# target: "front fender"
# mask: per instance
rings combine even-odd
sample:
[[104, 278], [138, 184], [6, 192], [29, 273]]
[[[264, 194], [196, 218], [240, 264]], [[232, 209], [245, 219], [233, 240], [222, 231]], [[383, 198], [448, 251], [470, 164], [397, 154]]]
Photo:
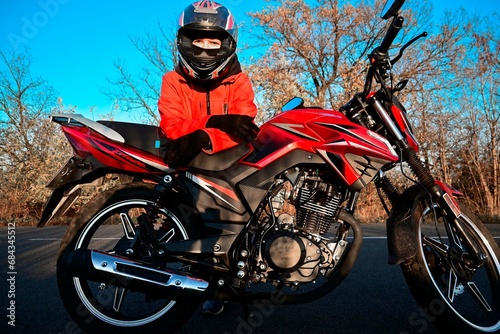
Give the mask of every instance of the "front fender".
[[[426, 197], [430, 196], [421, 185], [414, 185], [403, 192], [395, 202], [386, 223], [388, 250], [389, 255], [388, 260], [388, 264], [399, 264], [416, 255], [417, 249], [417, 239], [415, 235], [417, 232], [417, 222], [413, 221], [414, 211], [419, 203]], [[442, 182], [436, 180], [436, 184], [455, 202], [455, 197], [460, 197], [464, 196], [461, 192]]]
[[403, 192], [393, 205], [392, 209], [386, 224], [387, 233], [388, 253], [389, 254], [388, 261], [389, 264], [399, 264], [416, 255], [418, 247], [416, 235], [417, 231], [417, 223], [413, 220], [415, 209], [424, 198], [430, 195], [419, 185], [414, 185]]
[[444, 192], [449, 194], [452, 198], [455, 197], [462, 197], [464, 196], [462, 192], [443, 182], [438, 180], [435, 180], [436, 183]]

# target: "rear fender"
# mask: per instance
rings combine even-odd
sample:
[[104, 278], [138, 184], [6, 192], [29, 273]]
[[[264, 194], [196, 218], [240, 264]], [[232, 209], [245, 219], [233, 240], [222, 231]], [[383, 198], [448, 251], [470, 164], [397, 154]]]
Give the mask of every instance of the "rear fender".
[[83, 159], [73, 157], [61, 168], [51, 181], [47, 184], [47, 188], [53, 189], [53, 192], [47, 201], [37, 227], [43, 227], [55, 219], [65, 214], [73, 205], [80, 195], [83, 187], [95, 187], [104, 184], [107, 180], [106, 175], [113, 172], [102, 165], [92, 157]]
[[49, 223], [53, 220], [65, 214], [78, 198], [81, 193], [81, 185], [77, 185], [69, 188], [68, 191], [64, 191], [63, 187], [55, 189], [48, 200], [46, 204], [42, 213], [41, 218], [37, 226], [38, 227], [43, 227]]
[[65, 185], [55, 189], [49, 198], [45, 206], [38, 224], [37, 227], [43, 227], [52, 221], [64, 215], [73, 205], [80, 196], [84, 187], [96, 187], [105, 183], [106, 177], [99, 174], [101, 173], [93, 173], [92, 176], [96, 178], [91, 183], [83, 183], [82, 179], [66, 184]]

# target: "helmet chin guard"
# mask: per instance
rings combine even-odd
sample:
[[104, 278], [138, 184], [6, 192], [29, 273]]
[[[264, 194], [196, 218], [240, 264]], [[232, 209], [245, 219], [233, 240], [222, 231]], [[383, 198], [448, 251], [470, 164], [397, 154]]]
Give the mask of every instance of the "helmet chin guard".
[[183, 74], [193, 80], [203, 83], [208, 83], [217, 81], [224, 78], [229, 72], [231, 63], [234, 59], [234, 53], [228, 58], [224, 60], [216, 62], [212, 62], [198, 63], [193, 68], [193, 61], [188, 61], [179, 53], [179, 64], [182, 70]]

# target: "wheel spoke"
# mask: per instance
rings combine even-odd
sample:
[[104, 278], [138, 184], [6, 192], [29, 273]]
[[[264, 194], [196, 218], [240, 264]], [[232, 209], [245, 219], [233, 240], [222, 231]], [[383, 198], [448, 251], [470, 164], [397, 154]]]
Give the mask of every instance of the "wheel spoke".
[[118, 287], [118, 285], [115, 289], [113, 304], [113, 308], [118, 314], [121, 308], [122, 304], [122, 303], [127, 291], [124, 287]]
[[482, 307], [484, 311], [489, 312], [493, 311], [491, 307], [484, 297], [477, 286], [474, 282], [468, 282], [467, 285], [468, 289], [478, 304]]
[[455, 246], [461, 249], [463, 249], [461, 240], [459, 236], [456, 233], [453, 227], [447, 222], [444, 223], [445, 227], [449, 240], [451, 246]]
[[428, 246], [435, 250], [437, 252], [442, 255], [446, 255], [448, 251], [449, 247], [449, 246], [435, 239], [425, 236], [423, 238], [424, 243]]
[[[409, 284], [412, 292], [423, 308], [428, 307], [437, 300], [442, 301], [448, 312], [435, 316], [454, 320], [446, 323], [446, 327], [439, 328], [444, 332], [461, 331], [470, 331], [472, 327], [479, 332], [497, 332], [500, 327], [500, 315], [497, 306], [500, 302], [500, 296], [498, 292], [500, 267], [495, 240], [485, 233], [486, 229], [480, 220], [465, 207], [459, 206], [463, 213], [458, 217], [442, 215], [442, 211], [438, 206], [436, 211], [424, 200], [418, 210], [415, 211], [415, 218], [418, 222], [419, 230], [419, 252], [415, 258], [407, 262], [410, 266], [408, 271], [403, 271], [407, 280], [412, 283], [429, 279], [429, 294], [421, 300], [422, 289], [417, 283], [418, 289]], [[428, 230], [425, 224], [430, 221], [436, 221], [435, 228], [437, 237], [431, 237], [423, 232]], [[443, 234], [441, 228], [447, 231]]]
[[134, 226], [131, 221], [129, 215], [126, 213], [120, 213], [120, 217], [125, 236], [128, 238], [126, 239], [132, 240], [135, 234], [135, 230]]
[[173, 229], [171, 229], [165, 233], [159, 240], [159, 242], [169, 242], [175, 235], [175, 230]]
[[448, 288], [448, 299], [453, 303], [456, 291], [457, 291], [458, 283], [458, 278], [454, 271], [452, 270], [451, 269], [449, 273]]

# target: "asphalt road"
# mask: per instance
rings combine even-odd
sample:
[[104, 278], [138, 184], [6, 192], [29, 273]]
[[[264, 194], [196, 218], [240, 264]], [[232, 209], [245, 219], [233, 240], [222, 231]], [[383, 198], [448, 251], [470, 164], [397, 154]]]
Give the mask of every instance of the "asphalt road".
[[[360, 255], [351, 273], [337, 289], [317, 301], [302, 305], [284, 306], [273, 305], [261, 310], [254, 305], [250, 308], [258, 315], [253, 323], [245, 323], [243, 309], [239, 304], [228, 304], [223, 314], [215, 317], [209, 317], [196, 313], [181, 329], [181, 334], [194, 333], [270, 333], [274, 334], [285, 333], [365, 333], [376, 334], [437, 333], [429, 325], [424, 313], [420, 312], [413, 300], [398, 266], [387, 265], [387, 250], [385, 236], [385, 225], [364, 225], [365, 238]], [[0, 333], [82, 333], [75, 325], [65, 311], [59, 296], [56, 284], [55, 271], [56, 254], [60, 240], [64, 231], [64, 227], [48, 227], [41, 229], [30, 227], [15, 227], [15, 275], [9, 275], [8, 228], [0, 228], [0, 264], [3, 277], [0, 281], [1, 309], [3, 313], [0, 328]], [[489, 225], [490, 230], [500, 243], [500, 225]], [[9, 309], [11, 301], [15, 301], [14, 320]], [[8, 325], [9, 320], [14, 326]]]

